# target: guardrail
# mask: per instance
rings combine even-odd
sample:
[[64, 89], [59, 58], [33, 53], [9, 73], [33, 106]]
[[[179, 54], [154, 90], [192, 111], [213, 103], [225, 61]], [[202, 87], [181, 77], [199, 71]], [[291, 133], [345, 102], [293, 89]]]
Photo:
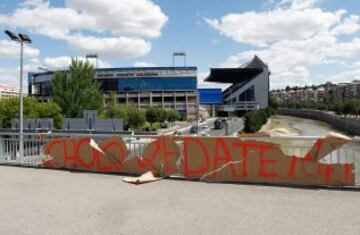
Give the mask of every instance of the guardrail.
[[[24, 133], [24, 156], [19, 156], [19, 134], [13, 133], [0, 133], [0, 164], [10, 165], [29, 166], [37, 167], [44, 160], [50, 158], [44, 154], [44, 145], [49, 141], [53, 139], [60, 138], [89, 137], [93, 139], [99, 144], [106, 139], [114, 136], [114, 134], [91, 134], [85, 133], [81, 134], [67, 133]], [[292, 137], [242, 137], [241, 140], [256, 140], [274, 143], [278, 143], [281, 149], [286, 155], [293, 156], [304, 157], [309, 152], [311, 148], [318, 139], [323, 137], [307, 136], [294, 136]], [[357, 186], [360, 186], [360, 138], [354, 138], [351, 142], [332, 152], [319, 162], [326, 163], [353, 163], [355, 166], [355, 181]], [[162, 136], [142, 135], [121, 135], [129, 151], [128, 158], [135, 156], [141, 157], [146, 146], [151, 142]], [[191, 136], [172, 136], [177, 144], [181, 145], [183, 139]], [[220, 138], [218, 137], [205, 137], [208, 138]], [[223, 138], [232, 138], [230, 137], [220, 137]]]
[[222, 105], [218, 106], [218, 110], [221, 111], [236, 111], [247, 110], [258, 109], [259, 105], [259, 103], [255, 102], [249, 102], [243, 101], [245, 102], [237, 102], [233, 104], [227, 105]]

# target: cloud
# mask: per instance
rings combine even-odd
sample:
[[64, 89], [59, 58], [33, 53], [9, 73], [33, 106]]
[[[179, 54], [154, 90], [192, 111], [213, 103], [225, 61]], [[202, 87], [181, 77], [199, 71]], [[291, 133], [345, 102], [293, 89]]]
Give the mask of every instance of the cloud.
[[341, 65], [343, 68], [344, 59], [350, 59], [360, 54], [360, 38], [355, 38], [348, 42], [339, 42], [337, 38], [329, 34], [324, 34], [322, 35], [317, 35], [311, 38], [304, 40], [283, 40], [273, 44], [269, 47], [264, 49], [245, 51], [231, 56], [224, 62], [219, 65], [221, 67], [238, 67], [245, 62], [251, 59], [255, 54], [257, 55], [268, 64], [271, 71], [271, 84], [272, 88], [279, 88], [288, 85], [308, 85], [317, 83], [311, 75], [308, 68], [315, 65], [330, 64]]
[[13, 87], [19, 88], [19, 75], [17, 70], [16, 69], [2, 68], [0, 66], [0, 84], [2, 84], [6, 86]]
[[[25, 64], [23, 68], [24, 70], [24, 78], [23, 83], [24, 91], [27, 90], [27, 74], [30, 72], [39, 72], [41, 68], [52, 70], [67, 69], [71, 63], [72, 57], [63, 56], [57, 57], [46, 57], [41, 61], [37, 59], [35, 60], [30, 60], [29, 63]], [[0, 83], [4, 84], [11, 87], [19, 88], [19, 84], [20, 68], [18, 67], [0, 67]], [[109, 62], [99, 59], [98, 60], [98, 68], [109, 68], [113, 67]], [[95, 68], [96, 64], [96, 60], [92, 59], [88, 59], [89, 63], [91, 63]], [[74, 58], [82, 61], [86, 61], [86, 57], [73, 57]]]
[[[233, 39], [238, 42], [256, 46], [255, 49], [247, 50], [236, 54], [230, 55], [227, 60], [219, 64], [220, 67], [237, 67], [257, 55], [267, 63], [271, 71], [271, 85], [272, 89], [292, 85], [319, 84], [316, 80], [321, 77], [311, 74], [311, 68], [315, 65], [331, 64], [340, 68], [347, 67], [347, 61], [357, 59], [360, 54], [360, 38], [354, 36], [346, 41], [339, 36], [345, 34], [353, 34], [360, 30], [359, 20], [359, 15], [347, 15], [346, 10], [339, 10], [331, 12], [314, 7], [322, 1], [278, 0], [267, 1], [268, 6], [275, 6], [271, 9], [259, 12], [247, 12], [236, 14], [228, 14], [218, 19], [206, 19], [207, 23], [221, 34]], [[353, 69], [349, 72], [341, 73], [341, 75], [353, 78], [358, 75], [357, 70]], [[326, 76], [320, 78], [326, 81]]]
[[147, 62], [136, 61], [133, 65], [135, 67], [152, 67], [156, 66], [155, 64]]
[[357, 61], [350, 65], [348, 69], [337, 74], [327, 77], [326, 78], [327, 81], [330, 81], [334, 83], [345, 82], [351, 82], [355, 80], [356, 80], [360, 81], [360, 61]]
[[8, 27], [25, 29], [31, 32], [46, 36], [56, 40], [65, 40], [74, 48], [84, 52], [102, 53], [108, 56], [112, 56], [120, 58], [128, 58], [141, 56], [147, 54], [151, 49], [151, 44], [148, 40], [161, 36], [161, 30], [169, 18], [161, 11], [160, 7], [149, 0], [75, 0], [66, 0], [64, 7], [51, 6], [49, 1], [36, 0], [28, 1], [21, 4], [20, 7], [10, 14], [0, 14], [0, 25], [4, 25]]
[[[64, 69], [68, 68], [71, 63], [72, 58], [73, 59], [77, 59], [82, 61], [86, 61], [86, 58], [84, 57], [73, 57], [73, 58], [66, 56], [62, 56], [58, 57], [46, 57], [43, 61], [41, 65], [46, 68], [50, 70], [53, 70]], [[98, 59], [98, 67], [101, 68], [111, 68], [112, 66], [111, 64], [107, 62], [100, 59]], [[94, 59], [88, 59], [89, 64], [90, 62], [95, 68], [96, 64], [96, 60]]]
[[205, 21], [213, 28], [217, 30], [220, 34], [231, 38], [236, 41], [262, 47], [267, 46], [272, 43], [283, 39], [293, 40], [306, 39], [318, 33], [326, 32], [333, 26], [340, 22], [341, 16], [346, 12], [342, 10], [335, 12], [325, 12], [320, 9], [307, 9], [303, 10], [285, 9], [275, 9], [275, 10], [260, 12], [248, 12], [236, 14], [228, 14], [218, 19], [213, 19], [205, 18]]
[[106, 37], [102, 38], [90, 36], [74, 35], [69, 38], [69, 44], [73, 47], [79, 50], [84, 53], [96, 53], [100, 55], [107, 56], [125, 58], [130, 58], [137, 57], [148, 54], [151, 50], [151, 43], [139, 38], [117, 37]]
[[335, 35], [346, 34], [351, 34], [357, 32], [360, 28], [359, 20], [360, 18], [358, 15], [352, 15], [349, 17], [344, 19], [342, 23], [333, 28], [331, 32]]
[[115, 35], [132, 35], [154, 38], [161, 36], [161, 29], [169, 18], [162, 12], [160, 7], [156, 5], [150, 0], [103, 0], [66, 0], [65, 2], [67, 7], [76, 11], [83, 15], [91, 16], [94, 20], [92, 29], [94, 28], [100, 30], [108, 30]]
[[[6, 40], [0, 40], [0, 58], [19, 58], [20, 54], [20, 45], [17, 43], [12, 41]], [[31, 59], [36, 58], [40, 55], [40, 51], [39, 50], [28, 45], [25, 45], [24, 48], [24, 56], [25, 58], [29, 58]]]
[[264, 4], [268, 7], [284, 8], [288, 8], [298, 10], [314, 7], [322, 2], [321, 0], [269, 0]]

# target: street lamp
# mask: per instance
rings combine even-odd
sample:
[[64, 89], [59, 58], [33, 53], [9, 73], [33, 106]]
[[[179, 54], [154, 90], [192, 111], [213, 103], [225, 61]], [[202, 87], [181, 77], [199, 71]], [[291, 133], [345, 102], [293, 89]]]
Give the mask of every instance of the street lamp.
[[20, 162], [24, 156], [24, 152], [23, 131], [23, 112], [24, 114], [23, 105], [23, 51], [24, 43], [32, 43], [32, 41], [28, 35], [24, 34], [19, 34], [17, 35], [7, 30], [5, 32], [9, 37], [12, 41], [15, 41], [20, 43], [20, 90], [20, 115], [19, 119], [20, 125], [19, 131], [20, 136], [19, 147], [19, 154]]

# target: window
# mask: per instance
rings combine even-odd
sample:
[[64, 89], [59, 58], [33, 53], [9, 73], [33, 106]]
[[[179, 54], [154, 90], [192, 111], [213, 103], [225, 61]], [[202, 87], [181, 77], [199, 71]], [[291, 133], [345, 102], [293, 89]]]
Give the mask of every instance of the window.
[[98, 81], [101, 83], [101, 88], [104, 92], [117, 91], [118, 86], [117, 83], [117, 79], [103, 79]]
[[245, 91], [239, 95], [238, 100], [239, 101], [255, 101], [255, 95], [254, 86], [252, 86]]

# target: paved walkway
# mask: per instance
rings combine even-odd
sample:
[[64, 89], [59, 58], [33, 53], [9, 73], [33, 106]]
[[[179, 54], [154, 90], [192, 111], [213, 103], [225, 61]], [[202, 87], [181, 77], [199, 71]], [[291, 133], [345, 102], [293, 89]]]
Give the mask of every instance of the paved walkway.
[[307, 189], [250, 185], [222, 184], [209, 184], [198, 182], [168, 180], [137, 186], [131, 185], [121, 182], [123, 176], [37, 169], [0, 166], [0, 234], [169, 234], [173, 235], [178, 234], [360, 234], [360, 192], [317, 189]]

